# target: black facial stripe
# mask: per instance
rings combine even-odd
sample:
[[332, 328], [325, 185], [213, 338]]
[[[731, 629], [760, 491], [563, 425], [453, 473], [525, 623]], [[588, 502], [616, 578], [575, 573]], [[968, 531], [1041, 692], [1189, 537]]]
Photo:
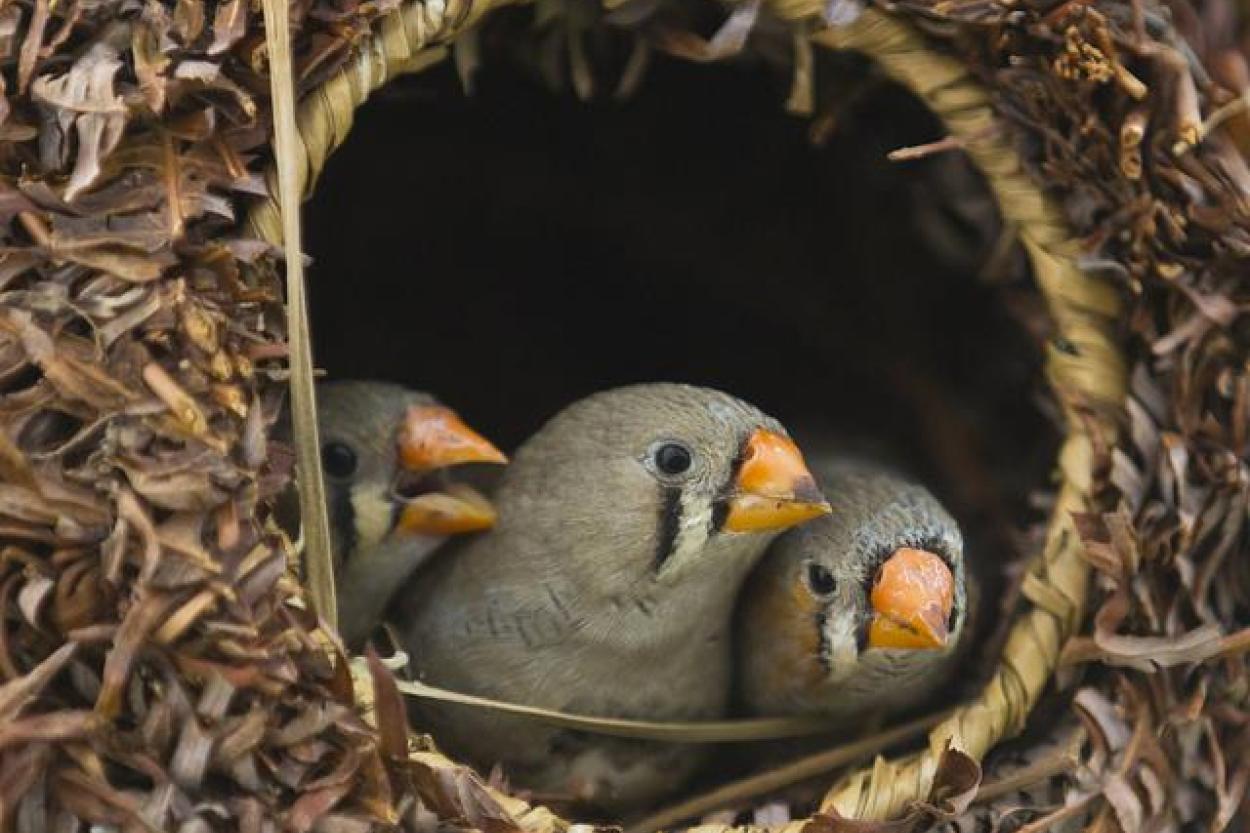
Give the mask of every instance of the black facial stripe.
[[727, 479], [720, 489], [714, 502], [709, 524], [708, 537], [712, 537], [722, 530], [726, 521], [729, 510], [729, 502], [733, 494], [734, 486], [745, 460], [746, 440], [741, 440], [735, 456], [732, 461]]
[[857, 625], [855, 634], [857, 650], [860, 654], [867, 650], [868, 644], [869, 629], [871, 622], [871, 617], [867, 615], [858, 618], [861, 620]]
[[652, 569], [657, 573], [672, 555], [675, 548], [682, 517], [682, 508], [681, 501], [682, 491], [679, 487], [661, 485], [660, 489], [661, 495], [661, 505], [658, 518], [657, 545]]
[[341, 551], [337, 555], [337, 559], [340, 564], [346, 563], [356, 547], [359, 538], [356, 526], [355, 510], [351, 498], [351, 491], [349, 487], [340, 485], [332, 485], [330, 489], [330, 522], [335, 529], [339, 530]]

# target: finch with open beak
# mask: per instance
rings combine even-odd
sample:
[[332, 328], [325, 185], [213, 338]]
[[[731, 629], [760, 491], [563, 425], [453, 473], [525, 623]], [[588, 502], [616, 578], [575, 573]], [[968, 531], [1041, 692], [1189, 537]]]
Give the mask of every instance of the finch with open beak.
[[[655, 720], [703, 720], [725, 716], [731, 680], [730, 628], [733, 604], [743, 579], [777, 533], [830, 511], [796, 447], [778, 422], [728, 394], [684, 385], [648, 383], [589, 396], [555, 416], [517, 452], [494, 496], [500, 519], [494, 530], [461, 543], [420, 572], [394, 601], [395, 618], [419, 676], [427, 683], [467, 693], [580, 714]], [[638, 809], [679, 788], [700, 760], [695, 748], [589, 736], [481, 709], [425, 703], [413, 715], [445, 747], [487, 769], [501, 763], [508, 778], [549, 798], [572, 799], [612, 813]]]
[[489, 529], [495, 522], [495, 510], [484, 497], [464, 483], [456, 483], [451, 471], [471, 463], [503, 464], [507, 458], [454, 412], [428, 394], [385, 382], [342, 380], [318, 385], [318, 414], [337, 584], [340, 634], [350, 648], [370, 634], [395, 590], [449, 536]]
[[869, 463], [822, 461], [815, 466], [822, 486], [836, 504], [833, 514], [779, 537], [746, 583], [736, 620], [738, 691], [745, 707], [759, 715], [821, 713], [850, 722], [915, 707], [945, 682], [956, 663], [968, 607], [962, 537], [957, 523], [925, 488]]

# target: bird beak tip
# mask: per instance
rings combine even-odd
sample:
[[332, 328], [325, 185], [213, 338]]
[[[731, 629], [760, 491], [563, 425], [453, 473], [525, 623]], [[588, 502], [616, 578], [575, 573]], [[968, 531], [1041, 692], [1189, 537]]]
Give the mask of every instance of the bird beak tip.
[[778, 531], [808, 521], [832, 511], [793, 440], [779, 433], [759, 427], [743, 445], [743, 462], [736, 479], [734, 496], [730, 500], [725, 529], [736, 532]]
[[413, 405], [406, 412], [398, 437], [400, 459], [405, 468], [415, 471], [429, 471], [467, 463], [504, 464], [508, 462], [507, 456], [482, 435], [470, 427], [452, 409], [439, 405]]
[[800, 479], [796, 484], [794, 490], [794, 501], [811, 506], [814, 512], [813, 517], [830, 514], [832, 513], [832, 507], [828, 500], [818, 486], [814, 478], [810, 476]]
[[904, 650], [938, 650], [944, 648], [949, 640], [949, 632], [945, 622], [920, 614], [901, 622], [892, 616], [879, 613], [874, 616], [869, 629], [868, 644], [869, 648]]

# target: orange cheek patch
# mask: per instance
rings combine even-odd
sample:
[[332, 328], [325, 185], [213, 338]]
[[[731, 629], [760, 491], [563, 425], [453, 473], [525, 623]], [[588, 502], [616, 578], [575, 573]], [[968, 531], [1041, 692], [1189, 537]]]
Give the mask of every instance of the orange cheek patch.
[[802, 688], [819, 684], [824, 677], [819, 657], [821, 641], [817, 619], [821, 607], [807, 589], [800, 578], [787, 587], [772, 581], [762, 583], [762, 589], [755, 590], [750, 607], [750, 626], [762, 630], [766, 636], [765, 645], [767, 661], [763, 670], [770, 678], [764, 682], [771, 688]]

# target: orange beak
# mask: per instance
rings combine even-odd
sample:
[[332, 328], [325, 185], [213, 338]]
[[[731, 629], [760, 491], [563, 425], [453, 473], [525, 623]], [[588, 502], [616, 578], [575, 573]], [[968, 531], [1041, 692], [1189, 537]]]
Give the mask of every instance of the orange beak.
[[796, 445], [788, 437], [759, 427], [748, 439], [743, 450], [743, 462], [736, 479], [734, 492], [729, 501], [724, 529], [735, 532], [753, 532], [782, 530], [831, 512], [830, 506], [817, 486]]
[[[399, 431], [398, 445], [401, 464], [410, 471], [421, 474], [469, 463], [505, 464], [508, 458], [491, 443], [464, 423], [454, 411], [442, 405], [410, 406]], [[444, 536], [485, 530], [494, 526], [498, 516], [489, 501], [466, 484], [449, 484], [404, 501], [396, 527], [407, 533]]]
[[467, 463], [485, 463], [502, 464], [507, 462], [507, 457], [487, 440], [464, 423], [454, 411], [441, 405], [410, 406], [405, 416], [398, 440], [401, 462], [408, 469], [420, 472], [430, 471]]
[[405, 502], [396, 525], [399, 530], [410, 533], [442, 536], [480, 531], [493, 527], [498, 518], [493, 506], [481, 495], [470, 487], [460, 484], [448, 485], [442, 492], [434, 492], [421, 495]]
[[941, 558], [927, 551], [901, 547], [880, 567], [871, 595], [874, 616], [870, 624], [868, 646], [874, 648], [913, 649], [940, 649], [948, 643], [948, 624], [953, 606], [954, 579], [950, 570]]

